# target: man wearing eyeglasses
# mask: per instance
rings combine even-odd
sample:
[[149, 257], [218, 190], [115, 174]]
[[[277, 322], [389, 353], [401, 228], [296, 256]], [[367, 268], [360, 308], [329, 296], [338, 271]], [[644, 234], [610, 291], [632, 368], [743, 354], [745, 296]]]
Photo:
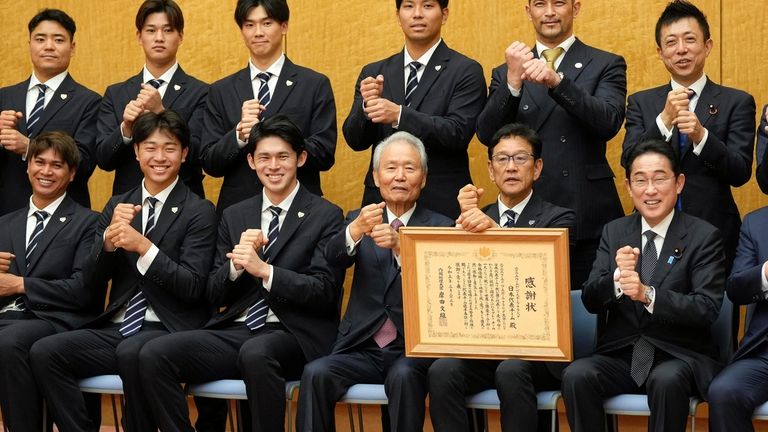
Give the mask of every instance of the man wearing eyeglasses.
[[[434, 361], [429, 370], [430, 415], [435, 432], [470, 430], [470, 420], [464, 407], [466, 395], [496, 387], [501, 401], [501, 423], [503, 431], [518, 430], [536, 430], [538, 425], [550, 427], [549, 414], [540, 420], [537, 415], [536, 391], [560, 389], [560, 376], [566, 363], [532, 362], [514, 359], [502, 361], [443, 358]], [[572, 210], [556, 206], [544, 200], [533, 192], [533, 184], [540, 176], [543, 166], [541, 157], [542, 143], [536, 133], [526, 125], [513, 123], [502, 127], [493, 137], [488, 148], [488, 170], [491, 180], [499, 190], [497, 202], [481, 210], [477, 202], [485, 191], [470, 184], [460, 190], [458, 200], [462, 212], [457, 222], [466, 231], [476, 233], [482, 232], [489, 228], [512, 228], [516, 227], [535, 228], [568, 228], [570, 236], [574, 234], [575, 214]]]
[[676, 152], [663, 140], [650, 140], [633, 146], [627, 157], [626, 184], [637, 212], [609, 223], [605, 226], [591, 274], [583, 289], [582, 300], [588, 312], [607, 316], [607, 321], [593, 355], [575, 361], [564, 370], [562, 390], [571, 431], [600, 431], [605, 429], [603, 399], [623, 393], [646, 393], [650, 408], [649, 431], [685, 431], [690, 397], [706, 395], [709, 384], [721, 367], [715, 357], [716, 349], [709, 327], [717, 319], [722, 302], [725, 280], [725, 256], [720, 232], [708, 222], [675, 209], [677, 198], [686, 182]]

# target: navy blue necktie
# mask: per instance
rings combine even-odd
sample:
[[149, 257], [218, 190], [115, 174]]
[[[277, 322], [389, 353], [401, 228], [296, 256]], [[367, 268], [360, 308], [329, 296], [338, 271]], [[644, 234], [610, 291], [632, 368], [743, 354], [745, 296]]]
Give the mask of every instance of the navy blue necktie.
[[[266, 324], [266, 320], [268, 313], [268, 306], [263, 296], [259, 296], [256, 302], [250, 306], [246, 315], [245, 322], [246, 326], [252, 331], [256, 330], [262, 327]], [[268, 243], [264, 248], [263, 259], [266, 263], [270, 261], [270, 254], [271, 246], [276, 242], [279, 231], [279, 216], [282, 210], [279, 206], [270, 206], [269, 209], [272, 214], [272, 218], [269, 225], [268, 234]]]
[[260, 73], [256, 75], [260, 82], [258, 97], [259, 103], [265, 107], [270, 103], [271, 97], [269, 89], [268, 82], [271, 76], [271, 73]]
[[147, 83], [156, 89], [159, 89], [164, 82], [164, 80], [160, 79], [152, 79], [151, 81], [150, 79]]
[[48, 212], [42, 211], [35, 211], [34, 214], [35, 218], [37, 219], [36, 224], [30, 237], [27, 246], [25, 258], [26, 258], [26, 265], [29, 266], [31, 256], [38, 243], [39, 237], [43, 230], [44, 226], [44, 221], [50, 216]]
[[417, 74], [422, 65], [418, 62], [414, 61], [407, 65], [410, 67], [406, 89], [405, 102], [406, 106], [410, 106], [412, 94], [416, 89], [418, 85], [418, 78]]
[[41, 119], [44, 109], [46, 91], [48, 87], [44, 84], [37, 84], [39, 91], [35, 104], [27, 120], [27, 128], [28, 136], [32, 136], [35, 127]]
[[516, 220], [517, 215], [513, 210], [509, 209], [504, 212], [504, 213], [507, 217], [507, 221], [505, 222], [504, 227], [507, 228], [514, 227]]
[[[634, 344], [631, 362], [630, 374], [633, 380], [640, 388], [647, 379], [654, 361], [655, 348], [642, 335]], [[657, 251], [654, 240], [657, 234], [651, 230], [647, 230], [644, 234], [647, 239], [645, 247], [642, 252], [640, 278], [645, 285], [649, 284], [658, 260]]]
[[[681, 162], [684, 155], [685, 145], [688, 138], [688, 135], [679, 131], [678, 128], [678, 142], [679, 158]], [[676, 210], [682, 211], [682, 200], [679, 194], [676, 203]], [[690, 105], [690, 101], [696, 96], [696, 92], [691, 89], [692, 93], [689, 96], [689, 107]]]

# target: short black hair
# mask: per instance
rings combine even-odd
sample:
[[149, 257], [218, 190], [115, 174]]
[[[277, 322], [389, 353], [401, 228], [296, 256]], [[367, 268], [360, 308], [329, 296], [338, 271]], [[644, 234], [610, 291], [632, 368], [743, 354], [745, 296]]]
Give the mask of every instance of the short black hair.
[[300, 128], [285, 115], [276, 115], [258, 123], [251, 129], [248, 142], [248, 153], [253, 154], [256, 150], [256, 145], [263, 139], [269, 137], [277, 137], [287, 142], [298, 156], [305, 148], [304, 137]]
[[160, 130], [167, 132], [176, 137], [180, 142], [183, 149], [189, 147], [190, 135], [188, 126], [185, 120], [177, 113], [171, 110], [166, 110], [158, 114], [151, 112], [145, 112], [138, 116], [134, 122], [132, 129], [133, 133], [133, 143], [137, 145], [148, 139], [155, 131]]
[[[437, 0], [438, 4], [440, 5], [441, 9], [444, 9], [448, 7], [449, 0]], [[399, 10], [403, 2], [403, 0], [396, 0], [396, 9]]]
[[184, 29], [184, 17], [181, 9], [174, 0], [145, 0], [140, 7], [136, 15], [135, 22], [136, 27], [139, 32], [143, 29], [145, 23], [149, 15], [156, 13], [164, 13], [167, 15], [171, 28], [183, 34]]
[[76, 32], [76, 26], [75, 22], [68, 14], [61, 10], [57, 9], [51, 9], [47, 8], [42, 10], [41, 10], [29, 21], [28, 25], [29, 35], [31, 36], [35, 28], [43, 21], [54, 21], [60, 24], [68, 32], [71, 41], [74, 41], [74, 37]]
[[48, 131], [41, 134], [30, 140], [27, 156], [28, 163], [31, 163], [37, 156], [50, 149], [57, 153], [72, 170], [76, 170], [80, 162], [81, 158], [79, 150], [73, 138], [65, 132], [57, 131]]
[[259, 6], [263, 6], [268, 16], [280, 23], [288, 22], [291, 14], [286, 0], [238, 0], [235, 11], [234, 16], [236, 22], [239, 27], [242, 28], [244, 23], [247, 19], [248, 15], [252, 9]]
[[631, 148], [627, 158], [627, 164], [625, 167], [625, 177], [629, 180], [631, 176], [632, 166], [634, 160], [643, 155], [651, 153], [659, 154], [669, 160], [673, 172], [675, 176], [679, 176], [681, 173], [681, 169], [678, 155], [669, 143], [659, 139], [648, 139], [641, 142]]
[[697, 21], [703, 32], [705, 42], [710, 39], [710, 28], [705, 14], [693, 4], [685, 0], [674, 0], [668, 4], [662, 13], [657, 22], [655, 30], [655, 37], [657, 46], [661, 47], [661, 34], [662, 28], [670, 25], [682, 19], [689, 18], [693, 18]]
[[494, 135], [488, 148], [488, 160], [492, 158], [495, 147], [502, 139], [517, 137], [521, 138], [531, 145], [534, 159], [540, 159], [542, 150], [542, 142], [538, 135], [533, 129], [526, 125], [521, 123], [510, 123], [500, 128]]

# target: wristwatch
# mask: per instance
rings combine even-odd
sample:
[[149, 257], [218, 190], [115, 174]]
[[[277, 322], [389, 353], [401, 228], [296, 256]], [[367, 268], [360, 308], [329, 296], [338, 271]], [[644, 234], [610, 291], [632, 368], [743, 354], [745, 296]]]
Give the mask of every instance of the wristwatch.
[[647, 301], [644, 306], [648, 306], [653, 303], [653, 302], [655, 298], [655, 287], [651, 286], [648, 286], [645, 292], [645, 294]]

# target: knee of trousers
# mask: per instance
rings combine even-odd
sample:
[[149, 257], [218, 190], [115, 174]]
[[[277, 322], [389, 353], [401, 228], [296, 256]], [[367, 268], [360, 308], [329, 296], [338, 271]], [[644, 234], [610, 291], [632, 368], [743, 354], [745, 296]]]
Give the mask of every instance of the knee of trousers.
[[280, 370], [280, 365], [278, 361], [260, 350], [247, 350], [241, 349], [238, 354], [237, 365], [241, 373], [246, 380], [258, 379], [268, 375], [272, 375], [270, 372], [276, 369]]
[[528, 361], [513, 359], [509, 359], [500, 363], [495, 372], [495, 381], [497, 386], [505, 383], [525, 381], [530, 380], [532, 372], [532, 366]]
[[454, 358], [441, 358], [432, 363], [428, 371], [428, 385], [430, 393], [437, 395], [448, 391], [452, 391], [458, 382], [462, 381], [463, 367], [465, 360]]
[[708, 403], [713, 407], [720, 405], [730, 405], [738, 407], [743, 407], [751, 412], [756, 406], [744, 391], [742, 383], [727, 378], [726, 376], [720, 375], [713, 380], [709, 387], [707, 395]]
[[578, 389], [582, 387], [591, 385], [590, 382], [597, 378], [598, 372], [590, 363], [576, 360], [564, 369], [562, 376], [562, 388], [565, 392], [569, 389]]
[[302, 385], [305, 383], [312, 385], [317, 385], [326, 382], [330, 382], [332, 379], [330, 371], [330, 363], [327, 356], [312, 361], [305, 365], [301, 378]]
[[54, 336], [41, 339], [34, 344], [33, 344], [29, 351], [30, 363], [36, 374], [41, 374], [48, 370], [52, 364], [64, 364], [65, 361], [62, 355], [62, 350], [59, 349], [57, 341], [58, 337]]

